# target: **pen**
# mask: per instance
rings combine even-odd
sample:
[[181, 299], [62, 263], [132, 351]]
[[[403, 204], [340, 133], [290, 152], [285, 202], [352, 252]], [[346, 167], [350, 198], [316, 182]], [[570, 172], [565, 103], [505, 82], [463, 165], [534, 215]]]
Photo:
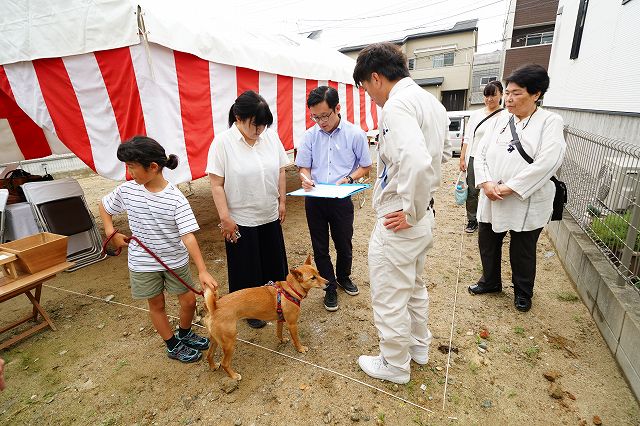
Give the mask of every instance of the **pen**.
[[309, 179], [306, 175], [301, 172], [300, 171], [300, 176], [306, 181], [312, 185], [314, 188], [315, 186], [315, 185], [312, 180]]

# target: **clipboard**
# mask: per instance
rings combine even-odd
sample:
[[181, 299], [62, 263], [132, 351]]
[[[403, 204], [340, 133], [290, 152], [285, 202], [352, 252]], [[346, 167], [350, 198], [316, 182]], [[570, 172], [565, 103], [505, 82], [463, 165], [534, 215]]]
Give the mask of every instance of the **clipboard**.
[[286, 194], [292, 196], [302, 196], [324, 198], [346, 198], [370, 188], [370, 184], [343, 184], [339, 185], [331, 184], [320, 184], [316, 183], [316, 186], [310, 191], [306, 191], [302, 188]]

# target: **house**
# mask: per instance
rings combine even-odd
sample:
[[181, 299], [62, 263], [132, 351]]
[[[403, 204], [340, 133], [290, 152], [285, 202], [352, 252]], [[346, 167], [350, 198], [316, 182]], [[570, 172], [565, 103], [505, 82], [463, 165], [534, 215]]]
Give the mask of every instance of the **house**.
[[472, 79], [471, 88], [470, 105], [469, 109], [477, 109], [484, 107], [484, 87], [491, 81], [499, 80], [500, 74], [500, 68], [502, 52], [500, 51], [485, 53], [476, 53], [473, 60]]
[[[472, 63], [477, 44], [477, 19], [458, 22], [449, 29], [412, 34], [398, 40], [390, 41], [401, 47], [408, 59], [408, 66], [412, 78], [421, 86], [438, 98], [449, 111], [464, 110], [469, 106]], [[359, 53], [366, 45], [343, 47], [339, 51], [355, 59]]]
[[582, 0], [560, 0], [556, 29], [549, 67], [550, 87], [544, 98], [544, 107], [560, 114], [568, 126], [591, 133], [640, 145], [640, 49], [638, 23], [640, 19], [640, 0], [612, 0], [605, 2]]
[[552, 46], [558, 6], [558, 0], [538, 0], [534, 1], [520, 0], [512, 0], [509, 8], [505, 30], [506, 35], [503, 46], [504, 57], [501, 75], [503, 79], [519, 66], [529, 63], [535, 63], [547, 68]]

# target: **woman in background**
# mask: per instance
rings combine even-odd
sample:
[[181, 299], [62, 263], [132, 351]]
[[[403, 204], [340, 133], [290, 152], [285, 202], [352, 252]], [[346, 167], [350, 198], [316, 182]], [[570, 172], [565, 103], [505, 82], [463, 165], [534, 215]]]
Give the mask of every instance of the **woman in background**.
[[[238, 97], [229, 112], [229, 129], [217, 135], [210, 146], [206, 171], [210, 176], [213, 198], [221, 221], [220, 226], [225, 242], [227, 261], [229, 292], [263, 285], [271, 281], [286, 280], [288, 268], [281, 222], [285, 220], [285, 208], [286, 186], [285, 169], [288, 159], [277, 133], [269, 128], [273, 122], [273, 116], [264, 98], [252, 91], [246, 91]], [[248, 318], [249, 325], [254, 328], [264, 327], [265, 321]]]
[[465, 130], [460, 158], [460, 171], [466, 171], [468, 191], [466, 202], [467, 217], [468, 222], [464, 232], [471, 233], [477, 231], [478, 225], [476, 216], [478, 204], [478, 198], [480, 190], [475, 186], [474, 159], [479, 143], [485, 133], [486, 129], [491, 128], [499, 113], [504, 110], [501, 106], [502, 102], [503, 88], [502, 84], [498, 81], [491, 81], [484, 87], [484, 100], [485, 108], [475, 111], [470, 117]]

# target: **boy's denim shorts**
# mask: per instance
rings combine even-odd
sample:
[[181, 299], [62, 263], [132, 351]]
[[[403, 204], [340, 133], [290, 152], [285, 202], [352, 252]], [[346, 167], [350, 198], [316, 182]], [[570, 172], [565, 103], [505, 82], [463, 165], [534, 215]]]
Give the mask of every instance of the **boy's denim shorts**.
[[[130, 271], [130, 276], [131, 294], [134, 299], [150, 299], [160, 294], [166, 289], [167, 293], [174, 295], [180, 295], [190, 290], [179, 281], [169, 271], [163, 270], [162, 271], [146, 272], [138, 272]], [[191, 275], [189, 264], [188, 263], [184, 266], [172, 270], [189, 285], [194, 287]]]

